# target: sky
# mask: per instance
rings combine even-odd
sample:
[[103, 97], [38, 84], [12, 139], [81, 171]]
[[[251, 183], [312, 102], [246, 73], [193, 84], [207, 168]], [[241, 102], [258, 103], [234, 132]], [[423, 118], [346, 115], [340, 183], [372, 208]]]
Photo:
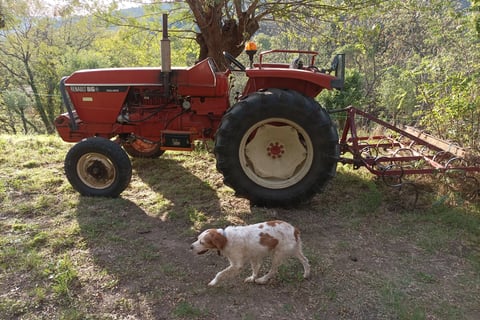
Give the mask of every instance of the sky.
[[[83, 3], [88, 3], [95, 4], [96, 6], [100, 5], [107, 6], [114, 2], [118, 3], [120, 9], [135, 7], [142, 5], [142, 3], [148, 3], [149, 0], [135, 0], [131, 1], [125, 0], [79, 0]], [[60, 7], [60, 8], [69, 3], [73, 1], [69, 0], [39, 0], [44, 4], [45, 4], [49, 7], [52, 14]]]

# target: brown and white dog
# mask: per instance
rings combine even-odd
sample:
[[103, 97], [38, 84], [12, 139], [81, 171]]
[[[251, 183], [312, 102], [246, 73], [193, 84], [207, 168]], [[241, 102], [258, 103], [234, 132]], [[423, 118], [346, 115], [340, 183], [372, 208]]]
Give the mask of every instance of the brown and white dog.
[[[303, 278], [308, 278], [310, 274], [310, 265], [303, 253], [299, 230], [286, 222], [277, 220], [244, 226], [230, 226], [224, 229], [209, 229], [204, 231], [199, 235], [197, 241], [191, 244], [191, 249], [198, 254], [203, 254], [210, 250], [217, 250], [219, 254], [228, 258], [230, 266], [218, 273], [215, 277], [208, 285], [213, 287], [223, 279], [237, 274], [246, 263], [250, 262], [252, 270], [252, 275], [246, 278], [244, 282], [252, 282], [260, 284], [264, 284], [276, 274], [278, 268], [285, 259], [289, 257], [295, 257], [299, 259], [303, 266], [304, 270]], [[258, 275], [263, 259], [269, 255], [272, 257], [272, 264], [268, 273], [259, 278]]]

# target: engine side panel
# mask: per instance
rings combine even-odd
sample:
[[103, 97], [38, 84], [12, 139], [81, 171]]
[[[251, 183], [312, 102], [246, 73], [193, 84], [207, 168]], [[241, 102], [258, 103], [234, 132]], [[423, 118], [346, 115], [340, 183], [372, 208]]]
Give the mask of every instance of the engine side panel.
[[212, 59], [207, 59], [190, 68], [174, 69], [169, 75], [169, 91], [165, 94], [162, 71], [158, 68], [129, 68], [86, 70], [76, 72], [65, 80], [65, 90], [68, 96], [70, 112], [60, 115], [55, 122], [58, 131], [63, 140], [73, 142], [92, 136], [100, 136], [108, 138], [123, 134], [139, 136], [157, 143], [163, 138], [162, 130], [188, 132], [192, 140], [197, 139], [212, 138], [225, 111], [229, 106], [229, 96], [228, 73], [218, 72]]

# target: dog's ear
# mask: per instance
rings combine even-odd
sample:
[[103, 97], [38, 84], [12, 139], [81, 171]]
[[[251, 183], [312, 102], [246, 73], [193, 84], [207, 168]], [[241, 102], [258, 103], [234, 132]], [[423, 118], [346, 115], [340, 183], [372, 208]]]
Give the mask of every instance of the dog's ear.
[[204, 239], [212, 246], [220, 251], [224, 248], [227, 242], [227, 238], [216, 230], [217, 229], [211, 229], [208, 234], [208, 239]]

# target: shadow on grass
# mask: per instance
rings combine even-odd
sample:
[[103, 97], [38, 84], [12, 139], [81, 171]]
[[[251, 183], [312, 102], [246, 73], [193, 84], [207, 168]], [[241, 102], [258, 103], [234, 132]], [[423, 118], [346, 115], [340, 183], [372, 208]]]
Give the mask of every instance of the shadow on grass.
[[[219, 217], [221, 211], [218, 197], [214, 189], [187, 170], [177, 161], [169, 159], [135, 159], [133, 163], [134, 175], [149, 186], [150, 190], [127, 190], [121, 198], [114, 199], [81, 197], [77, 210], [77, 218], [82, 236], [99, 272], [95, 272], [95, 276], [99, 277], [95, 291], [103, 292], [102, 297], [110, 296], [106, 310], [114, 310], [120, 308], [120, 314], [131, 314], [140, 315], [144, 318], [170, 318], [179, 295], [192, 289], [192, 283], [203, 287], [211, 275], [201, 271], [206, 268], [200, 261], [197, 267], [194, 262], [197, 258], [189, 249], [196, 235], [195, 224], [201, 221]], [[165, 204], [156, 206], [154, 202], [160, 197]], [[149, 310], [155, 310], [155, 316], [149, 314]], [[124, 292], [119, 297], [119, 291]]]
[[[264, 211], [260, 208], [252, 208], [256, 213], [248, 219], [266, 215], [291, 222], [301, 230], [306, 254], [311, 261], [312, 275], [310, 280], [301, 280], [301, 266], [295, 261], [285, 264], [274, 281], [266, 286], [248, 285], [237, 278], [215, 289], [205, 286], [216, 273], [228, 264], [226, 259], [215, 255], [195, 256], [188, 249], [197, 232], [193, 229], [202, 218], [205, 225], [221, 223], [224, 215], [230, 213], [224, 201], [236, 201], [232, 195], [218, 196], [221, 178], [212, 169], [213, 163], [199, 155], [196, 163], [167, 158], [153, 160], [136, 158], [133, 162], [134, 178], [132, 186], [119, 199], [81, 198], [76, 212], [82, 238], [93, 261], [93, 269], [86, 293], [100, 293], [87, 304], [88, 313], [114, 318], [165, 319], [185, 318], [208, 319], [232, 319], [263, 318], [266, 309], [272, 314], [272, 318], [337, 319], [339, 312], [344, 312], [347, 319], [374, 318], [380, 314], [394, 315], [399, 312], [392, 307], [386, 306], [378, 298], [378, 291], [385, 281], [398, 281], [389, 275], [401, 269], [399, 281], [409, 277], [412, 267], [412, 256], [420, 256], [419, 263], [426, 259], [427, 263], [418, 269], [428, 275], [433, 275], [427, 255], [405, 239], [405, 231], [390, 235], [383, 229], [393, 230], [401, 224], [403, 218], [385, 207], [385, 189], [369, 176], [341, 171], [329, 184], [324, 193], [316, 195], [309, 203], [295, 208]], [[356, 293], [365, 292], [366, 300]], [[161, 205], [155, 207], [155, 201], [163, 201]], [[409, 306], [408, 300], [401, 305]]]
[[159, 159], [134, 159], [133, 164], [134, 174], [150, 187], [153, 192], [169, 202], [167, 206], [169, 218], [173, 220], [193, 220], [196, 218], [187, 216], [195, 212], [202, 212], [206, 215], [218, 215], [221, 211], [219, 199], [215, 190], [208, 182], [208, 177], [203, 180], [192, 173], [196, 170], [205, 173], [213, 169], [203, 163], [203, 159], [200, 159], [197, 167], [189, 170], [182, 166], [182, 161], [173, 159], [163, 158]]

